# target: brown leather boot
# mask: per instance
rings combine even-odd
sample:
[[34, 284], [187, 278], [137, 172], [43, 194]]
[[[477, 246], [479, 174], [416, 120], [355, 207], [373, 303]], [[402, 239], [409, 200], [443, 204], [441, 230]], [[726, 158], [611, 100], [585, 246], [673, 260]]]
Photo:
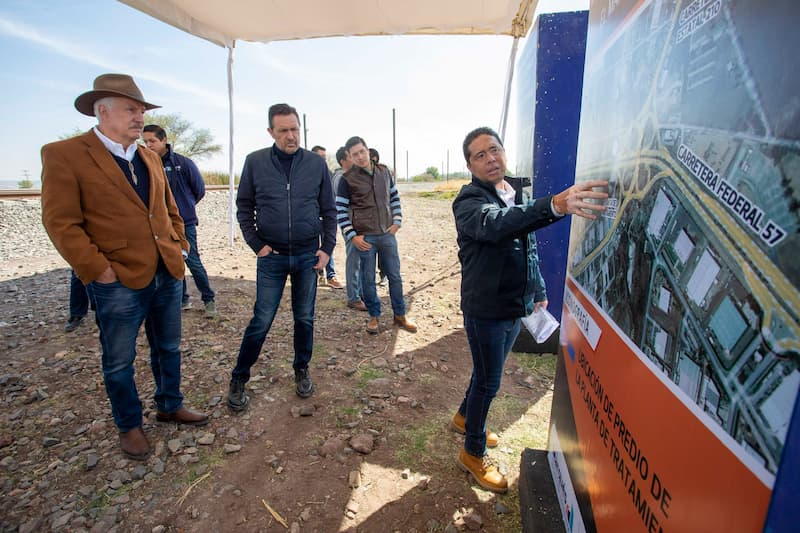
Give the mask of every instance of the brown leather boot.
[[505, 493], [508, 489], [508, 484], [506, 478], [498, 471], [496, 466], [491, 461], [488, 456], [478, 457], [472, 455], [462, 448], [457, 461], [460, 467], [465, 471], [471, 474], [477, 483], [482, 487], [493, 492], [500, 493]]
[[346, 305], [347, 305], [348, 308], [354, 309], [360, 311], [368, 311], [368, 310], [365, 304], [361, 300], [357, 300], [355, 301], [348, 301]]
[[377, 334], [379, 331], [379, 324], [378, 317], [370, 317], [370, 318], [366, 326], [366, 331], [371, 334]]
[[406, 315], [394, 315], [394, 323], [407, 331], [411, 333], [417, 333], [417, 326], [411, 322], [407, 320]]
[[157, 411], [156, 418], [158, 422], [173, 422], [186, 425], [201, 426], [207, 424], [209, 420], [207, 414], [194, 411], [182, 406], [180, 409], [172, 413], [168, 413]]
[[[456, 412], [451, 421], [449, 426], [451, 430], [461, 434], [465, 434], [465, 417], [458, 412]], [[499, 436], [495, 433], [486, 429], [486, 447], [493, 448], [497, 446], [499, 442]]]
[[128, 458], [141, 461], [146, 459], [150, 451], [149, 443], [141, 427], [120, 433], [120, 445], [123, 452]]

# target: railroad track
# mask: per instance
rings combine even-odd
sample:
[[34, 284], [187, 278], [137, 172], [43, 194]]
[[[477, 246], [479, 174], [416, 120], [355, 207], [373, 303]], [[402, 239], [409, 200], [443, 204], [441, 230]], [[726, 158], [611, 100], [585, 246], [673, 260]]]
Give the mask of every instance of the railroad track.
[[[41, 189], [0, 189], [0, 200], [28, 199], [39, 198], [41, 195]], [[224, 190], [228, 190], [228, 185], [206, 185], [206, 191]]]

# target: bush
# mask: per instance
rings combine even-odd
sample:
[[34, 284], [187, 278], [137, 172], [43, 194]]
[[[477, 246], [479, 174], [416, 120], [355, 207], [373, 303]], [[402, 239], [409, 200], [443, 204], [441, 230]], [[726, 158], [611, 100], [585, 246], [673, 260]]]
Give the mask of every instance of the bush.
[[458, 172], [452, 172], [446, 176], [439, 174], [437, 169], [434, 167], [430, 167], [423, 173], [412, 177], [410, 181], [419, 182], [444, 181], [443, 182], [455, 180], [462, 180], [466, 179], [468, 182], [471, 178], [471, 174], [462, 171]]
[[28, 179], [24, 179], [19, 181], [18, 182], [17, 184], [20, 189], [29, 189], [33, 187], [33, 182]]
[[[229, 174], [225, 172], [217, 171], [203, 171], [201, 173], [203, 177], [204, 183], [207, 185], [229, 185]], [[240, 181], [240, 175], [236, 174], [234, 178], [234, 184], [238, 185]]]
[[465, 179], [468, 181], [472, 180], [471, 179], [471, 174], [468, 172], [462, 171], [458, 171], [460, 172], [454, 172], [450, 173], [447, 177], [447, 179], [451, 180], [456, 179]]

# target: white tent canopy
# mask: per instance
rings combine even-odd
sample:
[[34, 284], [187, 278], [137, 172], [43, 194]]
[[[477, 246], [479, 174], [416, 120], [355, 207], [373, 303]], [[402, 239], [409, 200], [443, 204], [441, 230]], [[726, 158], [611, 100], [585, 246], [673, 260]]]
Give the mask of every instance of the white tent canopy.
[[233, 96], [233, 51], [237, 40], [258, 42], [344, 36], [434, 34], [473, 35], [508, 35], [514, 38], [509, 65], [499, 129], [500, 136], [504, 133], [518, 39], [524, 36], [531, 24], [538, 0], [230, 0], [223, 2], [212, 0], [118, 0], [123, 3], [175, 27], [228, 49], [229, 127], [230, 245], [234, 239]]
[[258, 42], [311, 38], [343, 36], [424, 34], [502, 34], [518, 37], [525, 36], [538, 0], [229, 0], [225, 2], [210, 0], [120, 0], [121, 2], [191, 34], [229, 48], [238, 40]]

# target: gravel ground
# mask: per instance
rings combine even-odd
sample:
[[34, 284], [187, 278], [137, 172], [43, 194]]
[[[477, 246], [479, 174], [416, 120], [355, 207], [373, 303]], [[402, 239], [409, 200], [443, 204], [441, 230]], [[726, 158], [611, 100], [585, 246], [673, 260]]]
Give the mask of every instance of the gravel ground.
[[[40, 199], [0, 200], [0, 281], [23, 275], [38, 273], [55, 268], [67, 267], [54, 248], [41, 222], [41, 204]], [[227, 191], [210, 191], [198, 206], [198, 216], [201, 221], [200, 230], [200, 246], [203, 254], [229, 253], [229, 204]], [[240, 230], [235, 226], [235, 249], [242, 248]], [[23, 264], [9, 264], [19, 258], [31, 258]]]
[[[0, 531], [144, 532], [149, 531], [286, 531], [264, 507], [268, 504], [291, 524], [290, 531], [462, 531], [467, 529], [503, 533], [520, 530], [518, 481], [521, 447], [545, 449], [552, 388], [551, 360], [514, 355], [507, 365], [503, 387], [493, 407], [492, 429], [500, 433], [505, 443], [491, 452], [511, 480], [509, 494], [500, 496], [477, 489], [453, 461], [464, 438], [446, 429], [452, 412], [458, 406], [469, 378], [470, 360], [458, 305], [460, 279], [450, 201], [407, 194], [403, 200], [405, 222], [399, 236], [404, 288], [410, 316], [421, 328], [414, 335], [393, 328], [388, 314], [377, 336], [364, 332], [366, 314], [346, 308], [344, 291], [321, 288], [317, 294], [313, 372], [316, 390], [311, 401], [295, 398], [291, 360], [293, 325], [287, 291], [249, 385], [251, 408], [236, 416], [224, 407], [228, 381], [242, 333], [251, 317], [255, 288], [255, 254], [239, 238], [229, 247], [228, 191], [212, 191], [199, 206], [199, 249], [217, 295], [219, 318], [206, 320], [199, 305], [183, 314], [182, 385], [189, 406], [211, 414], [209, 426], [197, 429], [156, 423], [151, 400], [153, 390], [144, 335], [139, 337], [136, 365], [140, 395], [145, 403], [146, 432], [155, 451], [147, 462], [135, 463], [121, 456], [99, 369], [100, 350], [96, 327], [90, 319], [75, 332], [65, 334], [69, 272], [42, 228], [39, 200], [0, 200]], [[337, 267], [345, 265], [342, 238], [334, 253]], [[380, 288], [383, 304], [388, 305], [388, 290]], [[190, 283], [193, 300], [199, 301], [196, 288]]]

